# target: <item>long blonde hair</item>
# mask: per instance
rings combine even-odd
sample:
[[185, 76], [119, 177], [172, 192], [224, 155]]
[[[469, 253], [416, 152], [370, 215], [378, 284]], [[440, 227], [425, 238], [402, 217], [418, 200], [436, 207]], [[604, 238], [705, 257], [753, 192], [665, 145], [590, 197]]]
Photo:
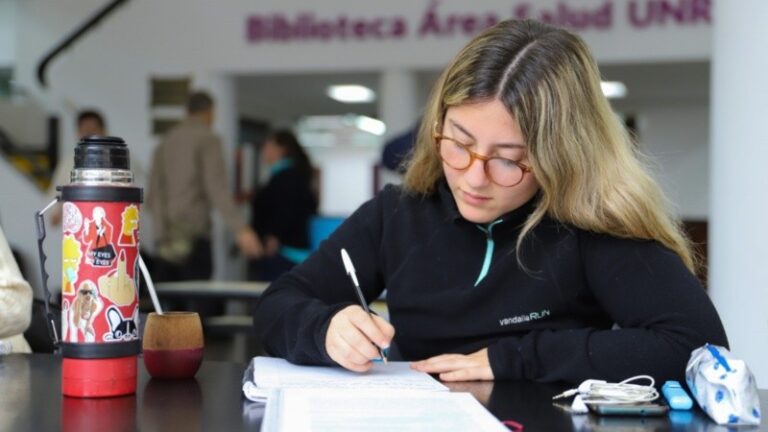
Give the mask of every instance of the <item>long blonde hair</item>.
[[524, 237], [547, 215], [559, 221], [582, 229], [623, 238], [656, 240], [679, 255], [693, 273], [697, 264], [687, 237], [682, 231], [680, 222], [674, 217], [660, 188], [651, 176], [629, 135], [602, 94], [598, 68], [585, 43], [573, 33], [537, 22], [508, 20], [487, 29], [462, 49], [442, 74], [435, 86], [425, 112], [417, 140], [404, 180], [406, 190], [421, 194], [431, 194], [444, 176], [441, 160], [435, 149], [432, 135], [435, 125], [441, 125], [446, 111], [451, 106], [497, 99], [503, 103], [520, 126], [528, 147], [528, 158], [541, 189], [539, 203], [526, 222], [517, 241], [518, 251]]

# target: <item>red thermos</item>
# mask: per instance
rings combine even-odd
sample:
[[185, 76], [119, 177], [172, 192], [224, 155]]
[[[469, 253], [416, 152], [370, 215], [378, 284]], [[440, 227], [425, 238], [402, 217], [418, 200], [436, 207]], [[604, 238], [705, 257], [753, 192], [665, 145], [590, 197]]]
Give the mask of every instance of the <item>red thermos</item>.
[[[54, 326], [48, 310], [52, 335], [62, 354], [62, 391], [65, 395], [79, 397], [106, 397], [136, 393], [137, 357], [140, 351], [138, 304], [139, 278], [139, 213], [143, 189], [133, 186], [128, 147], [120, 137], [91, 136], [82, 139], [75, 148], [75, 165], [70, 177], [70, 184], [58, 187], [62, 203], [62, 312], [60, 334]], [[42, 214], [45, 210], [38, 212], [38, 232], [44, 286], [48, 293], [42, 248], [45, 232]]]

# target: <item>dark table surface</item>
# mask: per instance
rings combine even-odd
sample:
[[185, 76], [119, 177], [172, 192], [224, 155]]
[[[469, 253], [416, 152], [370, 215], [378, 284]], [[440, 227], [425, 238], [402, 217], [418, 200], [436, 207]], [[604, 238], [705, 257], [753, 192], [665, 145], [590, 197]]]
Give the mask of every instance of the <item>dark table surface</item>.
[[[205, 361], [194, 379], [179, 381], [164, 381], [150, 379], [140, 360], [137, 394], [132, 396], [100, 399], [80, 399], [61, 396], [61, 357], [45, 354], [0, 356], [0, 431], [124, 431], [170, 431], [174, 432], [259, 430], [262, 407], [245, 400], [240, 390], [245, 364]], [[572, 415], [551, 402], [551, 397], [565, 389], [562, 385], [516, 382], [474, 383], [449, 384], [453, 391], [469, 391], [500, 420], [513, 420], [523, 425], [526, 431], [627, 431], [650, 430], [655, 431], [680, 430], [723, 431], [768, 430], [765, 416], [761, 428], [727, 428], [718, 426], [697, 409], [688, 416], [648, 418], [613, 418], [588, 415]], [[760, 390], [762, 414], [768, 412], [768, 391]]]

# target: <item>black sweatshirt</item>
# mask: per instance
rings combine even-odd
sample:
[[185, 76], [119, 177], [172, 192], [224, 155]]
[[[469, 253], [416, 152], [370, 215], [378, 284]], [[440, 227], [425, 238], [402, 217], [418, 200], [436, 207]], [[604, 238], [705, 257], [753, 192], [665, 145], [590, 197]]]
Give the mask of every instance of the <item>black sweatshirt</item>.
[[[515, 247], [520, 227], [532, 210], [536, 199], [507, 214], [490, 228], [463, 220], [445, 183], [441, 183], [436, 193], [425, 198], [389, 186], [350, 216], [310, 258], [273, 283], [260, 300], [253, 319], [269, 353], [299, 364], [334, 364], [325, 351], [325, 337], [331, 316], [357, 299], [340, 257], [340, 248], [346, 248], [354, 263], [365, 297], [372, 302], [386, 289], [391, 323], [395, 329], [393, 360], [419, 360], [445, 353], [471, 353], [487, 347], [494, 378], [578, 382], [590, 378], [618, 381], [638, 374], [651, 374], [659, 384], [668, 379], [682, 380], [691, 351], [707, 342], [727, 347], [727, 339], [717, 313], [697, 279], [687, 270], [679, 256], [656, 242], [621, 239], [585, 231], [546, 218], [527, 236], [520, 251], [521, 269]], [[488, 259], [490, 264], [484, 277], [483, 266]]]

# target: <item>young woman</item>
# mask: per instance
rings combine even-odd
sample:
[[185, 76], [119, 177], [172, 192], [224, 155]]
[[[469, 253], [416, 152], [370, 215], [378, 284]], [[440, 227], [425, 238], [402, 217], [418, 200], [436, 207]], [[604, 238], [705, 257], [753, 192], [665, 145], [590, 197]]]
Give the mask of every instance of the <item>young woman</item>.
[[260, 280], [273, 280], [290, 269], [305, 258], [309, 247], [308, 226], [310, 218], [316, 213], [317, 201], [311, 189], [312, 169], [309, 158], [292, 132], [285, 130], [280, 130], [271, 134], [266, 140], [261, 150], [261, 160], [269, 166], [270, 176], [266, 185], [252, 199], [252, 227], [264, 241], [265, 257], [251, 262], [250, 278]]
[[[693, 273], [696, 263], [678, 221], [668, 213], [662, 192], [643, 166], [631, 140], [601, 93], [598, 69], [582, 39], [568, 32], [532, 21], [504, 21], [480, 34], [459, 53], [435, 85], [402, 189], [389, 187], [356, 211], [312, 257], [273, 284], [260, 301], [254, 317], [269, 352], [296, 363], [339, 365], [358, 372], [369, 369], [379, 347], [391, 347], [391, 358], [413, 361], [413, 368], [438, 375], [445, 381], [511, 379], [579, 382], [590, 377], [616, 381], [638, 374], [651, 374], [658, 381], [681, 379], [691, 351], [707, 342], [727, 346], [727, 339], [716, 311]], [[377, 317], [370, 318], [358, 305], [338, 252], [342, 247], [350, 253], [366, 298], [371, 302], [386, 289], [391, 324]]]

